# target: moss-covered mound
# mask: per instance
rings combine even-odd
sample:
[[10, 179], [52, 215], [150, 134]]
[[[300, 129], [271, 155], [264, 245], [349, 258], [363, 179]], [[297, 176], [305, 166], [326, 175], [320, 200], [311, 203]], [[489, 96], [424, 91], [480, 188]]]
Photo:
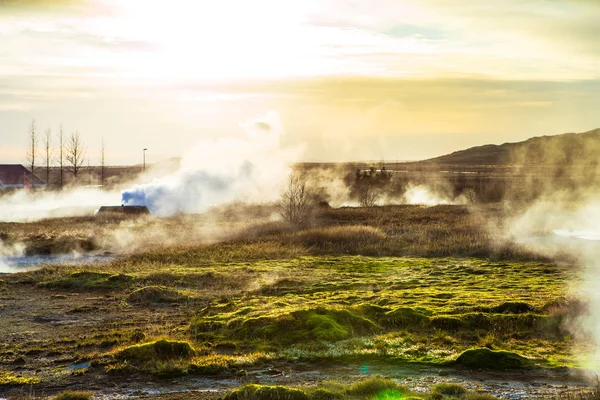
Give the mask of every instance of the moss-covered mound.
[[266, 339], [284, 344], [303, 342], [311, 340], [330, 341], [338, 341], [354, 336], [369, 334], [378, 330], [378, 326], [369, 319], [352, 310], [323, 308], [319, 308], [299, 310], [274, 316], [240, 317], [226, 324], [222, 322], [204, 318], [197, 318], [191, 321], [190, 332], [199, 338], [216, 332], [232, 338], [249, 340]]
[[409, 393], [409, 389], [406, 387], [399, 384], [392, 379], [380, 377], [373, 377], [353, 384], [347, 391], [348, 394], [361, 397], [359, 398], [370, 398], [374, 397], [381, 398], [401, 398], [401, 395]]
[[502, 370], [515, 369], [521, 369], [530, 367], [532, 365], [532, 361], [515, 353], [506, 351], [496, 351], [485, 348], [476, 348], [467, 350], [458, 356], [456, 363], [466, 367], [480, 369]]
[[242, 387], [227, 394], [224, 398], [224, 400], [310, 400], [309, 396], [303, 391], [299, 389], [292, 388], [281, 386], [269, 386], [250, 384]]
[[467, 394], [468, 390], [461, 385], [452, 383], [443, 383], [433, 386], [433, 392], [441, 394], [445, 396], [450, 396], [459, 397]]
[[484, 308], [483, 307], [481, 311], [493, 313], [521, 314], [533, 312], [537, 312], [537, 309], [533, 306], [527, 303], [523, 302], [506, 302], [494, 307]]
[[429, 317], [423, 313], [409, 307], [401, 307], [386, 313], [386, 321], [391, 325], [400, 327], [411, 326], [423, 326], [429, 322]]
[[74, 272], [64, 277], [39, 283], [39, 286], [50, 288], [69, 289], [75, 289], [79, 290], [84, 289], [90, 290], [99, 289], [118, 289], [126, 287], [130, 285], [134, 279], [132, 276], [124, 274], [114, 274], [102, 272], [86, 271], [81, 271], [79, 272]]
[[148, 286], [134, 291], [127, 297], [127, 301], [132, 304], [140, 305], [157, 304], [172, 304], [181, 302], [189, 298], [175, 289], [172, 289], [160, 286]]
[[195, 351], [188, 342], [182, 341], [173, 341], [162, 339], [157, 341], [131, 346], [124, 349], [117, 353], [116, 357], [122, 360], [132, 362], [141, 362], [141, 363], [161, 360], [184, 359], [190, 358], [195, 355]]

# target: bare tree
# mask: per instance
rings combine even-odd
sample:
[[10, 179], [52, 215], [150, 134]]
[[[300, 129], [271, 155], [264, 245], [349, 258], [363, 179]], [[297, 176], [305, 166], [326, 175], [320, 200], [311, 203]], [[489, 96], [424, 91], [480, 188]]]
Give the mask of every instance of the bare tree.
[[51, 131], [48, 127], [45, 132], [43, 145], [44, 143], [45, 159], [46, 180], [46, 184], [49, 186], [50, 169], [51, 163], [52, 154], [51, 139]]
[[32, 119], [28, 129], [28, 146], [26, 154], [27, 159], [27, 163], [30, 167], [32, 173], [35, 173], [36, 160], [38, 139], [37, 138], [37, 127], [35, 119]]
[[366, 181], [361, 183], [360, 188], [359, 186], [358, 192], [359, 202], [362, 207], [374, 207], [376, 204], [379, 197], [379, 193], [378, 193], [377, 189], [371, 180]]
[[301, 179], [300, 177], [292, 175], [287, 186], [283, 191], [280, 199], [277, 204], [279, 213], [282, 218], [288, 222], [295, 225], [301, 225], [307, 222], [312, 212], [312, 203], [309, 191], [306, 187], [306, 182]]
[[79, 132], [73, 132], [69, 138], [66, 145], [66, 150], [65, 159], [68, 164], [68, 169], [73, 175], [76, 180], [78, 175], [78, 174], [84, 165], [85, 157], [85, 152], [83, 148], [83, 143], [80, 137]]
[[105, 181], [105, 169], [106, 171], [105, 164], [105, 143], [104, 138], [102, 138], [101, 155], [101, 160], [100, 158], [101, 164], [100, 168], [101, 182], [101, 186], [104, 187]]
[[92, 177], [94, 170], [94, 169], [91, 165], [89, 157], [87, 160], [87, 169], [88, 181], [88, 185], [90, 185], [91, 187], [92, 181]]
[[59, 160], [58, 158], [59, 164], [60, 186], [61, 190], [63, 186], [63, 181], [64, 159], [64, 142], [63, 125], [61, 124], [59, 128]]

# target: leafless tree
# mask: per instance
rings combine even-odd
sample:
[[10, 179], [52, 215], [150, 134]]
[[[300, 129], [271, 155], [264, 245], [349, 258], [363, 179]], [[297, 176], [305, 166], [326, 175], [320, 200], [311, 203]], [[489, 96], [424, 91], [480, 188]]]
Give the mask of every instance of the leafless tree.
[[366, 182], [361, 183], [360, 188], [359, 186], [358, 192], [359, 202], [362, 207], [374, 207], [376, 204], [379, 197], [379, 193], [378, 193], [377, 189], [371, 180], [367, 180]]
[[45, 159], [46, 180], [46, 184], [49, 185], [50, 169], [52, 156], [51, 137], [51, 131], [48, 127], [45, 132], [43, 145], [44, 143]]
[[83, 143], [80, 137], [79, 132], [73, 132], [69, 138], [66, 145], [66, 149], [65, 159], [68, 164], [67, 168], [73, 175], [75, 179], [76, 179], [81, 169], [84, 165], [85, 157], [85, 152], [83, 148]]
[[106, 171], [105, 164], [105, 143], [104, 138], [102, 138], [101, 155], [101, 160], [100, 158], [101, 163], [100, 168], [101, 182], [101, 186], [104, 187], [105, 181], [105, 169]]
[[28, 129], [28, 146], [26, 154], [27, 159], [27, 163], [30, 167], [32, 173], [35, 173], [34, 169], [36, 165], [37, 147], [38, 142], [37, 133], [37, 127], [35, 119], [32, 119]]
[[94, 172], [94, 167], [91, 166], [90, 160], [88, 157], [87, 162], [87, 169], [88, 181], [88, 185], [90, 185], [91, 187], [92, 181], [92, 176]]
[[59, 128], [59, 160], [58, 158], [59, 164], [60, 186], [61, 190], [63, 186], [63, 181], [64, 159], [64, 142], [63, 125], [61, 124]]
[[280, 200], [277, 204], [279, 213], [282, 218], [288, 222], [295, 225], [301, 225], [306, 223], [310, 217], [313, 209], [310, 193], [306, 186], [306, 182], [299, 177], [292, 175], [287, 186], [282, 192]]
[[473, 204], [477, 203], [478, 199], [478, 196], [476, 191], [472, 188], [467, 188], [467, 189], [463, 191], [462, 195], [466, 200], [469, 204]]

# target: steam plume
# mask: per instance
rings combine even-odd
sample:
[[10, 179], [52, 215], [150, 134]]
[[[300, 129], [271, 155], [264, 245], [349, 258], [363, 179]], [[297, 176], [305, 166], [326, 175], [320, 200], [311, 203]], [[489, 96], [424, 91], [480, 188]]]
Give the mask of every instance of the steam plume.
[[264, 117], [240, 124], [245, 136], [237, 138], [224, 138], [213, 141], [203, 141], [198, 144], [183, 158], [180, 170], [173, 174], [145, 184], [137, 185], [122, 193], [122, 204], [127, 205], [146, 205], [154, 215], [167, 216], [183, 213], [198, 213], [206, 211], [209, 207], [229, 203], [239, 199], [266, 201], [273, 200], [279, 195], [280, 189], [289, 173], [289, 165], [297, 160], [303, 150], [299, 148], [283, 148], [280, 144], [280, 138], [283, 131], [279, 114], [270, 110]]
[[118, 200], [118, 193], [112, 193], [96, 189], [80, 188], [79, 189], [67, 190], [59, 192], [39, 192], [29, 193], [21, 191], [0, 198], [0, 221], [7, 222], [22, 222], [33, 221], [48, 218], [53, 218], [90, 215], [103, 204], [115, 204]]

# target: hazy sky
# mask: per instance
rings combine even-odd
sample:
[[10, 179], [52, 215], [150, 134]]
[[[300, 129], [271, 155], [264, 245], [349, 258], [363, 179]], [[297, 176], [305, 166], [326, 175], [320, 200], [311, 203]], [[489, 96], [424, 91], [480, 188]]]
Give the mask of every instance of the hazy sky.
[[55, 133], [62, 122], [67, 133], [79, 130], [94, 164], [98, 162], [102, 136], [106, 142], [108, 163], [140, 163], [144, 146], [150, 162], [181, 154], [198, 140], [241, 134], [239, 123], [275, 109], [285, 125], [285, 144], [306, 143], [305, 160], [422, 159], [479, 144], [517, 141], [533, 136], [584, 131], [600, 127], [600, 0], [209, 0], [0, 0], [0, 162], [24, 162], [27, 126], [33, 117], [41, 130], [49, 128]]

